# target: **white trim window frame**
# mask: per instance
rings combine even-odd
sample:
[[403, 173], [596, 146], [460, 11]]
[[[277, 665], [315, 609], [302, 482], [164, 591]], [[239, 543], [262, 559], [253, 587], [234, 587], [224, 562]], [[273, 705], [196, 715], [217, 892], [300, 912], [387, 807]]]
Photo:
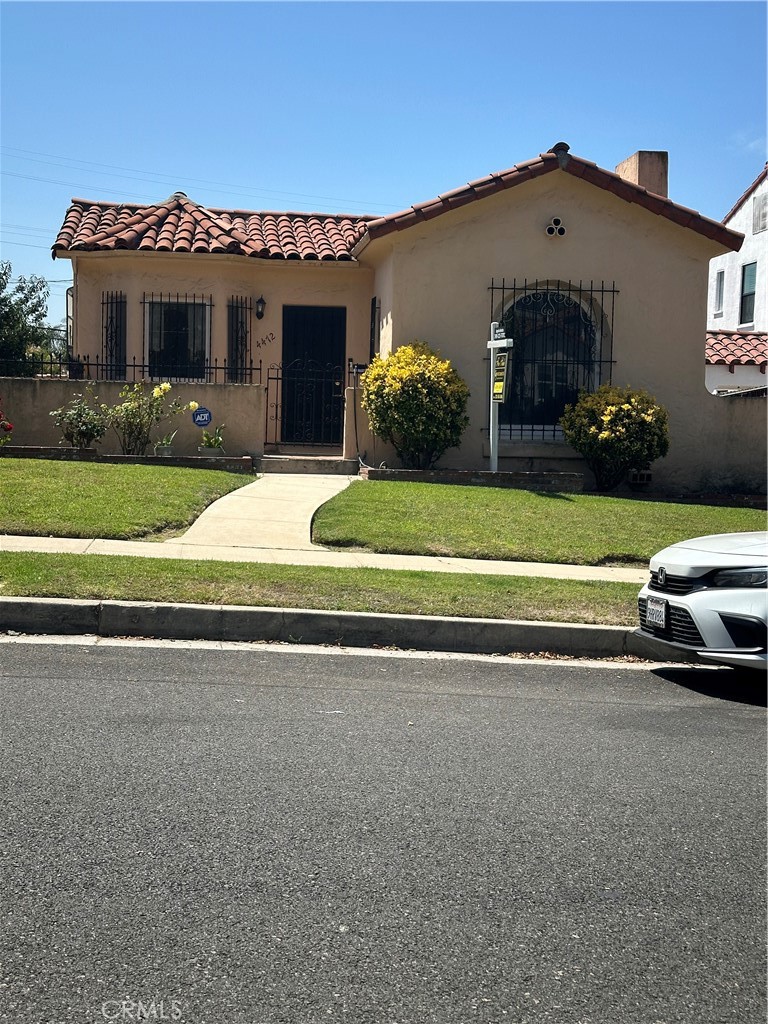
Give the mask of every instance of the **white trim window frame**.
[[713, 316], [718, 317], [723, 317], [723, 310], [725, 286], [725, 270], [721, 269], [716, 272], [715, 282]]

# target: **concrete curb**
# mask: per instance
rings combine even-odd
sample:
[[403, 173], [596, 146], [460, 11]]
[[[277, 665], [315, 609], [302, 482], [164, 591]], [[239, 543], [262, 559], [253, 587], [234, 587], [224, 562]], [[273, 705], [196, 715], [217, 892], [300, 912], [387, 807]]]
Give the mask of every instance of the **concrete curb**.
[[344, 612], [297, 609], [36, 598], [0, 597], [0, 632], [15, 631], [23, 633], [143, 637], [165, 639], [239, 641], [265, 641], [361, 647], [384, 647], [464, 653], [503, 654], [548, 652], [578, 657], [605, 658], [632, 655], [655, 660], [652, 652], [630, 628], [579, 624]]

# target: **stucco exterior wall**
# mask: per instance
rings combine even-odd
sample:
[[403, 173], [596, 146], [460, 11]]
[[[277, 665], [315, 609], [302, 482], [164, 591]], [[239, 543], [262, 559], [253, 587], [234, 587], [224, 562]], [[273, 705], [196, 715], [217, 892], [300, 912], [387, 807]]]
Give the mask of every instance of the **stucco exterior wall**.
[[[728, 227], [743, 234], [745, 238], [740, 250], [721, 255], [713, 259], [709, 265], [707, 330], [712, 331], [745, 330], [757, 332], [768, 332], [768, 244], [768, 229], [753, 233], [753, 218], [754, 198], [768, 193], [768, 179], [765, 179], [728, 222]], [[742, 277], [742, 269], [745, 265], [757, 262], [757, 268], [754, 319], [744, 324], [740, 323], [740, 308]], [[720, 270], [725, 271], [724, 282], [723, 309], [719, 316], [714, 309], [716, 276]]]
[[75, 272], [75, 353], [96, 358], [102, 349], [101, 293], [121, 290], [127, 298], [127, 361], [145, 362], [143, 294], [212, 296], [210, 360], [222, 364], [227, 357], [227, 305], [231, 295], [248, 296], [253, 302], [262, 295], [266, 301], [265, 314], [261, 321], [252, 316], [252, 353], [254, 364], [280, 363], [282, 356], [282, 310], [284, 305], [347, 306], [346, 358], [367, 363], [370, 332], [370, 301], [373, 285], [373, 272], [358, 264], [256, 260], [243, 257], [176, 254], [169, 256], [150, 252], [74, 253]]
[[706, 366], [706, 385], [708, 390], [713, 393], [718, 390], [726, 391], [738, 388], [756, 388], [765, 387], [768, 381], [764, 368], [754, 365], [731, 364], [731, 367], [721, 364]]
[[[699, 442], [700, 451], [704, 453], [702, 474], [698, 484], [702, 492], [766, 493], [766, 471], [768, 467], [768, 433], [766, 429], [768, 407], [764, 395], [716, 397], [716, 415], [707, 415], [702, 418]], [[728, 457], [708, 466], [707, 452], [711, 451], [726, 451]]]
[[[376, 290], [386, 274], [395, 282], [391, 314], [394, 347], [419, 338], [449, 357], [471, 388], [470, 424], [460, 449], [446, 453], [441, 465], [472, 469], [486, 465], [489, 367], [486, 345], [490, 320], [501, 320], [502, 309], [490, 310], [490, 278], [595, 283], [617, 288], [613, 341], [613, 383], [649, 389], [670, 412], [671, 454], [653, 467], [655, 485], [676, 489], [696, 489], [703, 474], [728, 464], [727, 444], [713, 433], [711, 450], [702, 453], [700, 439], [703, 423], [716, 421], [724, 412], [704, 386], [707, 276], [708, 261], [720, 248], [716, 243], [566, 174], [556, 172], [448, 213], [370, 245], [361, 257], [377, 266]], [[511, 469], [510, 456], [541, 457], [578, 470], [568, 447], [554, 443], [511, 443], [502, 446], [499, 469]], [[564, 237], [548, 237], [545, 227], [558, 216], [568, 232]], [[382, 243], [391, 239], [391, 253], [387, 253]]]

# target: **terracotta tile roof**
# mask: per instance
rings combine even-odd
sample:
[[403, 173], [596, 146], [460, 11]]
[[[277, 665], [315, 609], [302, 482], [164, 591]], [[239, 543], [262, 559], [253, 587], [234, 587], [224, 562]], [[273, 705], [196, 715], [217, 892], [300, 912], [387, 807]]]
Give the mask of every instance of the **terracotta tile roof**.
[[766, 162], [764, 168], [755, 180], [747, 189], [723, 219], [723, 223], [727, 224], [738, 211], [757, 188], [768, 176], [768, 162]]
[[354, 259], [350, 251], [364, 232], [366, 217], [309, 213], [280, 213], [208, 209], [177, 192], [164, 202], [152, 205], [119, 204], [73, 199], [52, 249], [54, 258], [63, 252], [129, 250], [163, 252], [231, 254], [268, 259], [318, 261], [349, 261]]
[[731, 367], [739, 365], [758, 365], [764, 374], [768, 360], [768, 333], [741, 333], [737, 331], [721, 331], [719, 332], [708, 332], [706, 338], [706, 363], [710, 365], [725, 365]]
[[73, 199], [52, 249], [53, 256], [67, 252], [129, 250], [162, 252], [221, 253], [268, 259], [353, 261], [372, 239], [412, 226], [524, 182], [559, 169], [715, 241], [737, 252], [744, 237], [715, 221], [631, 183], [593, 163], [571, 155], [565, 143], [560, 143], [536, 158], [461, 186], [436, 198], [383, 217], [315, 213], [269, 212], [207, 209], [178, 191], [164, 202], [152, 205], [119, 204]]
[[557, 143], [552, 149], [536, 158], [517, 165], [508, 170], [491, 174], [425, 202], [414, 205], [403, 211], [369, 220], [365, 228], [365, 233], [355, 249], [355, 256], [373, 239], [433, 218], [474, 201], [559, 169], [606, 190], [627, 202], [635, 203], [682, 226], [687, 227], [735, 251], [740, 248], [744, 236], [706, 217], [647, 190], [568, 152], [569, 148], [566, 143]]

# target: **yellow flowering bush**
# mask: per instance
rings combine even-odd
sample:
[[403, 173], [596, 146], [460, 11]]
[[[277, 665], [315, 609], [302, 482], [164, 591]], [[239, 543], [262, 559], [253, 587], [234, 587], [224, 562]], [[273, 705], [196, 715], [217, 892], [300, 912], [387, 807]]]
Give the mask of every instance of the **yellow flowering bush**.
[[146, 381], [141, 381], [131, 385], [127, 385], [121, 390], [119, 395], [121, 402], [111, 407], [105, 405], [101, 407], [107, 421], [117, 434], [122, 453], [126, 455], [145, 455], [151, 440], [151, 434], [155, 426], [185, 411], [197, 408], [197, 403], [191, 402], [185, 405], [175, 398], [166, 406], [166, 399], [173, 386], [168, 382], [163, 382], [152, 387], [148, 393]]
[[667, 411], [646, 391], [603, 384], [593, 393], [581, 392], [577, 403], [566, 407], [560, 422], [566, 442], [582, 455], [595, 477], [597, 489], [601, 491], [614, 489], [626, 476], [629, 470], [643, 470], [649, 468], [651, 462], [666, 455], [669, 448]]
[[432, 468], [447, 449], [459, 445], [462, 434], [468, 423], [466, 408], [469, 392], [467, 385], [447, 360], [443, 360], [424, 343], [415, 341], [399, 348], [384, 360], [377, 356], [361, 376], [362, 407], [366, 410], [373, 433], [393, 445], [405, 468], [426, 469]]

